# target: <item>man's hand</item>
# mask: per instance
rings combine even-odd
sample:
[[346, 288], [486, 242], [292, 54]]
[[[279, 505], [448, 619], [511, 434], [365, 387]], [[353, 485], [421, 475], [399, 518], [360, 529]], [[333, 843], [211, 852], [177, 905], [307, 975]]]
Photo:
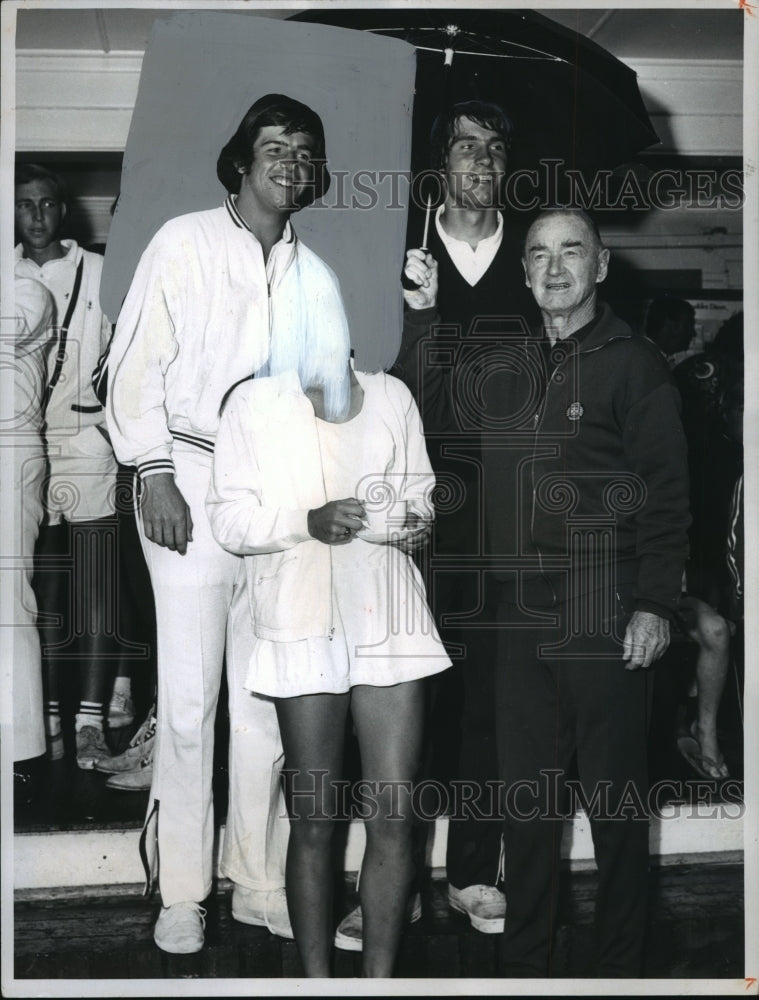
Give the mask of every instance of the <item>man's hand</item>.
[[142, 493], [141, 506], [143, 522], [146, 537], [157, 544], [179, 552], [182, 556], [186, 553], [188, 543], [192, 541], [193, 524], [190, 509], [181, 493], [177, 487], [172, 473], [160, 473], [142, 479]]
[[308, 530], [312, 537], [326, 544], [334, 545], [345, 544], [352, 541], [357, 531], [364, 526], [364, 508], [356, 498], [349, 498], [330, 502], [319, 508], [313, 509], [308, 512]]
[[623, 658], [626, 662], [626, 669], [631, 670], [650, 667], [668, 649], [670, 638], [670, 626], [667, 620], [651, 612], [635, 611], [628, 624], [624, 639], [624, 653]]
[[404, 300], [411, 309], [425, 309], [436, 305], [438, 286], [438, 265], [432, 255], [419, 249], [411, 249], [407, 251], [404, 272], [405, 277], [415, 283], [417, 288], [403, 290]]

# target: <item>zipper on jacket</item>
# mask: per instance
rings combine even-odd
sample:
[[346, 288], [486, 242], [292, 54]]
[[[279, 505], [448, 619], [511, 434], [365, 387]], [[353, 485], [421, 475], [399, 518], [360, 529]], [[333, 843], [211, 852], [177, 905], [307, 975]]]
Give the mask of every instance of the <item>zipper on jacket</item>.
[[[534, 430], [533, 453], [531, 465], [532, 493], [531, 522], [530, 526], [532, 543], [538, 556], [541, 575], [549, 582], [554, 602], [556, 602], [557, 596], [552, 583], [545, 572], [543, 562], [543, 554], [534, 537], [534, 530], [536, 506], [535, 464], [540, 420], [546, 408], [548, 393], [556, 375], [566, 362], [566, 358], [556, 366], [546, 383], [545, 390], [541, 403], [534, 416], [533, 428]], [[594, 347], [589, 348], [583, 351], [581, 347], [577, 352], [577, 356], [593, 353], [602, 349], [612, 342], [619, 339], [631, 339], [628, 337], [616, 336]]]
[[531, 466], [532, 492], [531, 519], [530, 529], [532, 543], [538, 555], [540, 573], [549, 584], [551, 591], [553, 602], [557, 604], [557, 596], [552, 582], [545, 572], [542, 552], [534, 539], [534, 530], [536, 506], [535, 466], [540, 419], [545, 410], [548, 392], [555, 376], [563, 362], [555, 368], [546, 384], [544, 394], [539, 407], [534, 416], [534, 428], [533, 451]]

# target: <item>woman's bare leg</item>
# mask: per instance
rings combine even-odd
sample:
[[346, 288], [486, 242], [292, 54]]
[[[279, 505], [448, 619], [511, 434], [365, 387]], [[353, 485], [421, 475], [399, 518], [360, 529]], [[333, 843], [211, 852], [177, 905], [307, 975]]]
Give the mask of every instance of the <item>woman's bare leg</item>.
[[286, 887], [289, 913], [296, 942], [306, 977], [329, 977], [334, 935], [332, 913], [333, 878], [331, 860], [331, 841], [338, 804], [334, 782], [341, 776], [346, 717], [350, 695], [316, 694], [275, 700], [284, 751], [291, 824], [286, 866]]
[[418, 767], [422, 737], [424, 692], [423, 681], [413, 681], [388, 687], [362, 685], [352, 688], [351, 708], [360, 746], [365, 801], [371, 803], [373, 815], [365, 821], [366, 848], [361, 870], [359, 890], [363, 919], [363, 975], [369, 977], [390, 977], [393, 972], [413, 869], [411, 835], [412, 826], [411, 789]]

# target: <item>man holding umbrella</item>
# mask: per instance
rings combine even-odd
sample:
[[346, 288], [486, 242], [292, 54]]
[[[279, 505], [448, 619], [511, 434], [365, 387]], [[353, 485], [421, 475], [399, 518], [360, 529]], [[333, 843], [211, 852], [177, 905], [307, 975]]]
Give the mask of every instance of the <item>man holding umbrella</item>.
[[[513, 219], [506, 221], [500, 207], [514, 126], [505, 111], [494, 103], [473, 100], [452, 105], [435, 120], [431, 135], [431, 166], [440, 173], [444, 198], [436, 212], [425, 247], [407, 252], [406, 276], [418, 286], [403, 293], [407, 306], [403, 339], [393, 371], [409, 385], [421, 409], [430, 457], [442, 490], [454, 493], [461, 499], [453, 505], [438, 504], [433, 550], [430, 559], [430, 589], [435, 615], [457, 669], [454, 693], [448, 680], [438, 685], [432, 701], [429, 739], [445, 747], [459, 726], [461, 739], [455, 777], [466, 805], [453, 811], [449, 826], [447, 861], [450, 906], [468, 916], [473, 927], [484, 933], [501, 932], [506, 903], [498, 885], [501, 863], [501, 829], [492, 806], [490, 785], [497, 773], [493, 703], [494, 631], [473, 627], [483, 609], [480, 428], [472, 391], [486, 364], [492, 335], [505, 329], [518, 329], [535, 314], [534, 304], [524, 286], [519, 258], [520, 239]], [[443, 336], [429, 335], [437, 291], [437, 322], [445, 328]], [[443, 353], [452, 360], [447, 365], [436, 360]], [[457, 628], [456, 617], [470, 620]], [[437, 266], [433, 274], [427, 270], [433, 260]]]

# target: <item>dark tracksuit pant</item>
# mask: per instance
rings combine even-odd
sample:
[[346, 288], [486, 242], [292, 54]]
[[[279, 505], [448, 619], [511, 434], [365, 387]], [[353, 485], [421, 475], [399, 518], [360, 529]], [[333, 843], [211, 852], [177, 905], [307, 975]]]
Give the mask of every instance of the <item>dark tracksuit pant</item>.
[[[630, 587], [619, 587], [599, 603], [599, 592], [549, 607], [540, 599], [519, 607], [512, 593], [505, 593], [497, 611], [500, 624], [495, 683], [499, 773], [503, 781], [506, 917], [501, 946], [501, 975], [545, 977], [556, 971], [553, 949], [558, 891], [562, 818], [569, 797], [564, 782], [575, 754], [581, 789], [590, 805], [590, 822], [599, 877], [596, 911], [597, 975], [630, 978], [639, 976], [645, 928], [648, 858], [648, 823], [646, 814], [647, 778], [646, 744], [653, 678], [648, 671], [624, 669], [621, 642], [631, 609]], [[557, 624], [529, 618], [537, 606], [538, 613], [557, 616]], [[553, 650], [559, 640], [573, 628], [577, 634]]]
[[[463, 658], [454, 662], [453, 670], [460, 673], [460, 739], [457, 765], [451, 799], [452, 809], [449, 821], [446, 860], [446, 870], [449, 884], [460, 890], [473, 885], [496, 885], [500, 876], [502, 825], [498, 814], [497, 777], [496, 716], [494, 698], [495, 659], [498, 637], [496, 629], [479, 627], [466, 627], [459, 630], [458, 638], [465, 651]], [[473, 606], [476, 599], [473, 595], [470, 604], [461, 606]]]

